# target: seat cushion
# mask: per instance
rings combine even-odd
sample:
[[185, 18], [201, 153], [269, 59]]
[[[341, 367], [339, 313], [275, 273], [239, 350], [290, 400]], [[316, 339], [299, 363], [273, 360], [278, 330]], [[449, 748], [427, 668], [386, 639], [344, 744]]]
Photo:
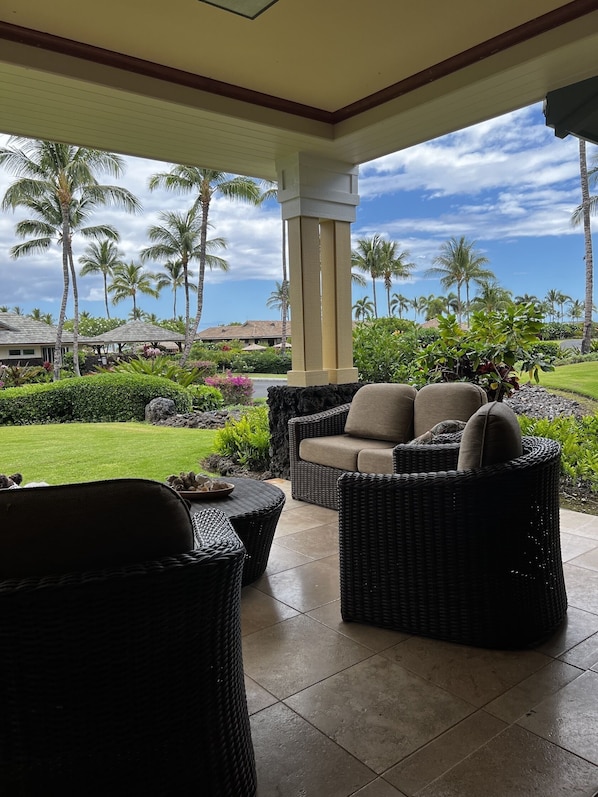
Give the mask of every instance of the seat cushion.
[[478, 410], [467, 423], [462, 436], [457, 466], [457, 470], [462, 470], [502, 463], [518, 457], [522, 455], [522, 440], [521, 431], [516, 414], [509, 406], [499, 402], [490, 402]]
[[357, 437], [388, 441], [396, 443], [405, 442], [413, 437], [413, 407], [417, 392], [414, 387], [404, 384], [383, 384], [366, 385], [358, 390], [352, 400], [344, 430], [347, 434]]
[[385, 441], [377, 441], [366, 438], [360, 438], [344, 434], [304, 439], [300, 442], [299, 449], [300, 459], [320, 465], [335, 468], [346, 471], [357, 471], [358, 453], [365, 448], [379, 448], [391, 450], [397, 444]]
[[487, 403], [487, 394], [480, 386], [465, 382], [454, 382], [452, 383], [437, 383], [424, 386], [417, 393], [414, 404], [414, 437], [418, 437], [431, 429], [440, 422], [446, 420], [454, 420], [467, 421], [479, 408]]
[[387, 449], [373, 448], [369, 448], [363, 449], [359, 452], [357, 460], [357, 470], [362, 473], [380, 473], [389, 474], [393, 473], [393, 447]]
[[190, 552], [194, 546], [193, 528], [187, 503], [173, 490], [160, 482], [143, 479], [117, 479], [66, 485], [0, 490], [0, 579], [40, 577], [44, 575], [116, 567]]

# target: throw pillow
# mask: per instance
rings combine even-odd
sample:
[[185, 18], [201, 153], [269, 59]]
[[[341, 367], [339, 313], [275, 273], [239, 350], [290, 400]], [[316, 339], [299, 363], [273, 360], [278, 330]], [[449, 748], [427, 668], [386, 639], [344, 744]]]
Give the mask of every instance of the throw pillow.
[[468, 421], [463, 432], [459, 453], [457, 469], [462, 470], [501, 463], [522, 456], [522, 443], [521, 430], [515, 413], [509, 406], [499, 402], [490, 402], [479, 409]]

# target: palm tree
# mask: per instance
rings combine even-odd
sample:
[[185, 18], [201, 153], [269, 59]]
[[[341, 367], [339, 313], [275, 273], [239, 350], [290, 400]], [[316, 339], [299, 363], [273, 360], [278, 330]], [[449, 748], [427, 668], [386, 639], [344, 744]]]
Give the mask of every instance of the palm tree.
[[560, 307], [559, 316], [560, 321], [563, 322], [565, 313], [564, 310], [564, 306], [571, 301], [571, 297], [561, 292], [559, 292], [557, 296], [557, 303]]
[[207, 234], [211, 202], [214, 196], [221, 195], [232, 200], [244, 201], [256, 205], [261, 202], [261, 191], [258, 183], [249, 178], [193, 166], [173, 165], [169, 172], [155, 174], [150, 178], [149, 186], [152, 191], [160, 186], [178, 193], [195, 193], [196, 197], [193, 208], [200, 211], [199, 269], [197, 288], [197, 310], [195, 318], [187, 332], [181, 363], [185, 365], [202, 316], [205, 273], [205, 269], [208, 264]]
[[283, 308], [288, 307], [288, 282], [285, 286], [282, 282], [275, 282], [275, 289], [270, 294], [266, 302], [267, 307], [276, 309], [280, 311], [282, 316]]
[[110, 318], [108, 302], [108, 297], [107, 282], [116, 267], [124, 264], [121, 258], [122, 254], [118, 249], [114, 241], [108, 239], [105, 239], [89, 243], [83, 254], [79, 259], [79, 263], [83, 264], [80, 270], [80, 276], [86, 276], [90, 274], [101, 274], [103, 279], [104, 296], [106, 315], [108, 319]]
[[[173, 295], [173, 313], [172, 320], [176, 320], [176, 302], [178, 289], [185, 287], [185, 275], [183, 269], [182, 262], [178, 260], [173, 261], [169, 260], [163, 266], [165, 273], [157, 273], [156, 287], [160, 291], [165, 288], [171, 288]], [[197, 286], [194, 282], [187, 281], [187, 289], [190, 291], [197, 291]], [[183, 320], [183, 334], [188, 322], [188, 317], [187, 320]]]
[[[191, 338], [189, 264], [194, 260], [201, 261], [202, 249], [202, 222], [201, 215], [195, 203], [187, 213], [168, 211], [159, 213], [160, 224], [151, 226], [148, 231], [148, 237], [154, 244], [142, 250], [141, 255], [142, 262], [166, 258], [180, 261], [183, 273], [183, 283], [185, 299], [185, 320], [186, 324], [185, 341]], [[229, 269], [226, 261], [210, 253], [214, 248], [226, 248], [225, 239], [219, 238], [209, 241], [203, 241], [204, 264], [211, 268], [216, 266], [225, 272]]]
[[417, 320], [419, 314], [424, 312], [427, 306], [428, 299], [424, 296], [419, 297], [414, 297], [411, 301], [411, 306], [414, 310], [414, 320]]
[[351, 271], [351, 281], [352, 285], [356, 285], [360, 287], [366, 287], [366, 280], [361, 274]]
[[402, 313], [407, 310], [408, 310], [411, 305], [410, 300], [404, 296], [400, 294], [395, 292], [392, 296], [390, 302], [390, 308], [392, 314], [396, 310], [398, 313], [399, 318], [402, 318]]
[[372, 280], [374, 317], [378, 318], [376, 290], [376, 279], [382, 276], [383, 251], [382, 248], [383, 240], [379, 235], [375, 235], [370, 239], [359, 239], [357, 243], [357, 247], [352, 253], [352, 266], [369, 275]]
[[372, 317], [374, 310], [374, 306], [370, 299], [367, 296], [357, 300], [353, 306], [353, 310], [355, 315], [355, 320], [366, 320]]
[[23, 315], [24, 313], [23, 308], [17, 305], [16, 305], [12, 308], [11, 312], [17, 315]]
[[512, 295], [510, 291], [504, 288], [495, 280], [481, 281], [479, 291], [473, 299], [471, 303], [472, 308], [476, 311], [481, 311], [492, 312], [504, 309], [512, 303]]
[[408, 262], [409, 254], [407, 250], [398, 252], [398, 243], [390, 240], [383, 240], [381, 246], [381, 275], [383, 279], [387, 295], [388, 316], [392, 315], [391, 306], [391, 298], [390, 294], [393, 279], [406, 279], [415, 267], [413, 263]]
[[577, 207], [572, 216], [572, 222], [575, 227], [583, 223], [584, 232], [585, 288], [583, 333], [581, 353], [588, 353], [591, 347], [592, 325], [593, 288], [593, 256], [591, 230], [591, 214], [598, 212], [598, 196], [589, 196], [589, 184], [598, 182], [598, 164], [588, 172], [586, 153], [586, 141], [579, 138], [580, 183], [581, 181], [582, 204]]
[[141, 318], [141, 311], [138, 311], [136, 300], [139, 293], [158, 298], [159, 292], [152, 286], [152, 282], [156, 280], [156, 275], [148, 272], [143, 272], [143, 265], [132, 262], [118, 266], [114, 269], [111, 283], [108, 287], [108, 292], [113, 294], [112, 303], [117, 304], [127, 298], [132, 298], [133, 306], [132, 310], [134, 319]]
[[[289, 313], [290, 299], [289, 284], [287, 274], [287, 223], [285, 219], [282, 219], [281, 234], [282, 276], [280, 300], [281, 324], [281, 342], [280, 353], [284, 354], [286, 349], [287, 341], [287, 322]], [[268, 183], [266, 188], [261, 192], [260, 204], [268, 200], [277, 196], [277, 185], [272, 183]]]
[[478, 283], [482, 280], [495, 277], [491, 271], [482, 267], [489, 260], [474, 249], [475, 241], [469, 241], [462, 235], [458, 240], [454, 237], [443, 243], [440, 248], [440, 254], [435, 257], [433, 261], [436, 265], [426, 271], [426, 276], [435, 276], [440, 277], [440, 282], [444, 289], [456, 286], [458, 306], [457, 313], [459, 322], [461, 322], [463, 305], [461, 298], [461, 289], [464, 284], [466, 288], [466, 307], [469, 302], [469, 286], [472, 281]]
[[583, 301], [577, 300], [569, 300], [569, 314], [570, 318], [574, 321], [579, 321], [584, 315], [585, 306]]
[[132, 212], [140, 208], [139, 202], [129, 191], [119, 186], [98, 184], [96, 173], [107, 173], [117, 177], [123, 170], [123, 160], [115, 154], [61, 143], [12, 137], [7, 148], [0, 148], [0, 163], [17, 176], [17, 180], [9, 186], [3, 198], [2, 209], [24, 207], [33, 213], [33, 218], [16, 224], [17, 235], [23, 239], [33, 234], [38, 237], [13, 248], [10, 253], [15, 258], [25, 254], [49, 249], [55, 236], [62, 249], [63, 290], [58, 322], [54, 356], [54, 378], [59, 380], [62, 363], [62, 336], [70, 284], [72, 282], [74, 312], [73, 347], [75, 370], [78, 375], [78, 297], [76, 273], [73, 260], [72, 237], [75, 232], [80, 232], [88, 237], [113, 237], [117, 234], [111, 226], [83, 227], [91, 214], [100, 205], [115, 205]]
[[524, 293], [525, 294], [515, 296], [513, 300], [514, 304], [520, 305], [523, 304], [529, 304], [540, 305], [541, 303], [537, 296]]

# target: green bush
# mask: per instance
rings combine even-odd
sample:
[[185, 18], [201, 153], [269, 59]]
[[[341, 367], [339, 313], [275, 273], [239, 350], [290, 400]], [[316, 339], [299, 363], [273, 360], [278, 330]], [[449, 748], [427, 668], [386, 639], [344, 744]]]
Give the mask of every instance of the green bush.
[[[354, 366], [358, 368], [359, 380], [367, 382], [408, 382], [414, 379], [414, 353], [418, 346], [416, 332], [412, 323], [392, 318], [383, 318], [357, 325], [353, 333]], [[400, 325], [411, 324], [402, 331]]]
[[161, 397], [173, 399], [178, 413], [190, 412], [192, 405], [191, 398], [186, 388], [160, 377], [113, 373], [75, 378], [48, 384], [34, 385], [0, 391], [0, 424], [19, 424], [75, 421], [88, 422], [144, 421], [145, 407], [154, 398]]
[[540, 342], [533, 344], [530, 349], [532, 356], [539, 360], [552, 364], [562, 356], [562, 350], [559, 343], [555, 341], [540, 341]]
[[224, 403], [222, 392], [218, 388], [205, 385], [192, 385], [188, 388], [192, 401], [193, 409], [203, 412], [216, 410], [222, 407]]
[[268, 410], [266, 406], [258, 406], [247, 410], [238, 421], [234, 420], [228, 421], [224, 428], [218, 431], [215, 438], [215, 447], [217, 452], [223, 456], [229, 457], [237, 464], [254, 471], [263, 471], [268, 469], [270, 460], [269, 450], [270, 442], [268, 415]]
[[167, 355], [146, 358], [142, 357], [136, 357], [129, 360], [120, 362], [109, 369], [99, 367], [97, 370], [102, 373], [111, 372], [150, 375], [164, 378], [186, 387], [198, 381], [200, 377], [200, 369], [181, 367], [178, 362]]
[[277, 349], [270, 348], [263, 351], [247, 352], [236, 353], [231, 359], [232, 366], [232, 370], [240, 372], [253, 373], [286, 374], [291, 368], [291, 356], [288, 351], [282, 356]]
[[598, 493], [598, 416], [585, 416], [580, 419], [570, 416], [559, 417], [552, 420], [528, 418], [520, 415], [519, 420], [523, 434], [544, 437], [556, 440], [561, 444], [562, 451], [561, 462], [561, 472], [575, 484], [582, 484], [588, 487], [593, 493]]
[[558, 340], [582, 337], [582, 324], [573, 322], [546, 322], [541, 325], [540, 337], [544, 340]]

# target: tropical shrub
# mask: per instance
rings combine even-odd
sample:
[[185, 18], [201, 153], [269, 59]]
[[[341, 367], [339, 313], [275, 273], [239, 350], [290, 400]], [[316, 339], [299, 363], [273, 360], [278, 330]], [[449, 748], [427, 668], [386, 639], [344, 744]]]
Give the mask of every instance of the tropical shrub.
[[191, 411], [192, 403], [187, 389], [164, 378], [121, 373], [79, 377], [47, 384], [33, 385], [0, 391], [0, 424], [20, 424], [76, 421], [85, 422], [111, 422], [137, 420], [142, 422], [145, 418], [145, 407], [154, 398], [161, 397], [173, 399], [178, 413]]
[[270, 438], [267, 406], [262, 405], [245, 411], [239, 420], [232, 420], [227, 422], [224, 428], [216, 432], [215, 443], [216, 451], [223, 456], [230, 458], [234, 463], [253, 471], [264, 471], [269, 467], [270, 457], [269, 452]]
[[50, 372], [42, 366], [37, 366], [21, 365], [20, 363], [10, 364], [4, 364], [0, 363], [0, 388], [19, 387], [28, 384], [34, 383], [47, 382], [52, 378]]
[[287, 350], [283, 356], [275, 348], [269, 348], [263, 351], [245, 352], [236, 353], [231, 359], [232, 370], [240, 372], [255, 373], [286, 374], [291, 368], [291, 355]]
[[519, 420], [523, 434], [544, 437], [556, 440], [561, 444], [562, 451], [561, 460], [561, 473], [576, 486], [584, 486], [594, 493], [598, 493], [598, 416], [585, 416], [580, 419], [570, 416], [559, 417], [552, 420], [528, 418], [520, 415]]
[[[358, 324], [353, 331], [353, 349], [354, 365], [358, 368], [359, 380], [367, 382], [408, 382], [413, 380], [414, 374], [413, 353], [418, 347], [414, 325], [394, 318], [382, 318], [365, 323]], [[406, 329], [402, 324], [410, 324]]]
[[182, 367], [168, 355], [154, 355], [146, 357], [134, 357], [127, 361], [122, 361], [108, 369], [100, 367], [96, 369], [99, 373], [113, 372], [157, 376], [170, 380], [186, 388], [200, 379], [199, 369]]
[[252, 400], [253, 390], [253, 384], [248, 377], [240, 376], [233, 376], [229, 371], [224, 375], [217, 375], [205, 378], [205, 384], [219, 389], [222, 394], [225, 405], [244, 404], [250, 404]]
[[219, 409], [224, 405], [224, 401], [222, 393], [218, 388], [205, 385], [192, 385], [188, 388], [192, 401], [193, 409], [198, 411], [205, 412], [211, 411]]
[[582, 324], [573, 322], [544, 322], [541, 326], [539, 337], [544, 340], [559, 340], [573, 338], [582, 338]]

